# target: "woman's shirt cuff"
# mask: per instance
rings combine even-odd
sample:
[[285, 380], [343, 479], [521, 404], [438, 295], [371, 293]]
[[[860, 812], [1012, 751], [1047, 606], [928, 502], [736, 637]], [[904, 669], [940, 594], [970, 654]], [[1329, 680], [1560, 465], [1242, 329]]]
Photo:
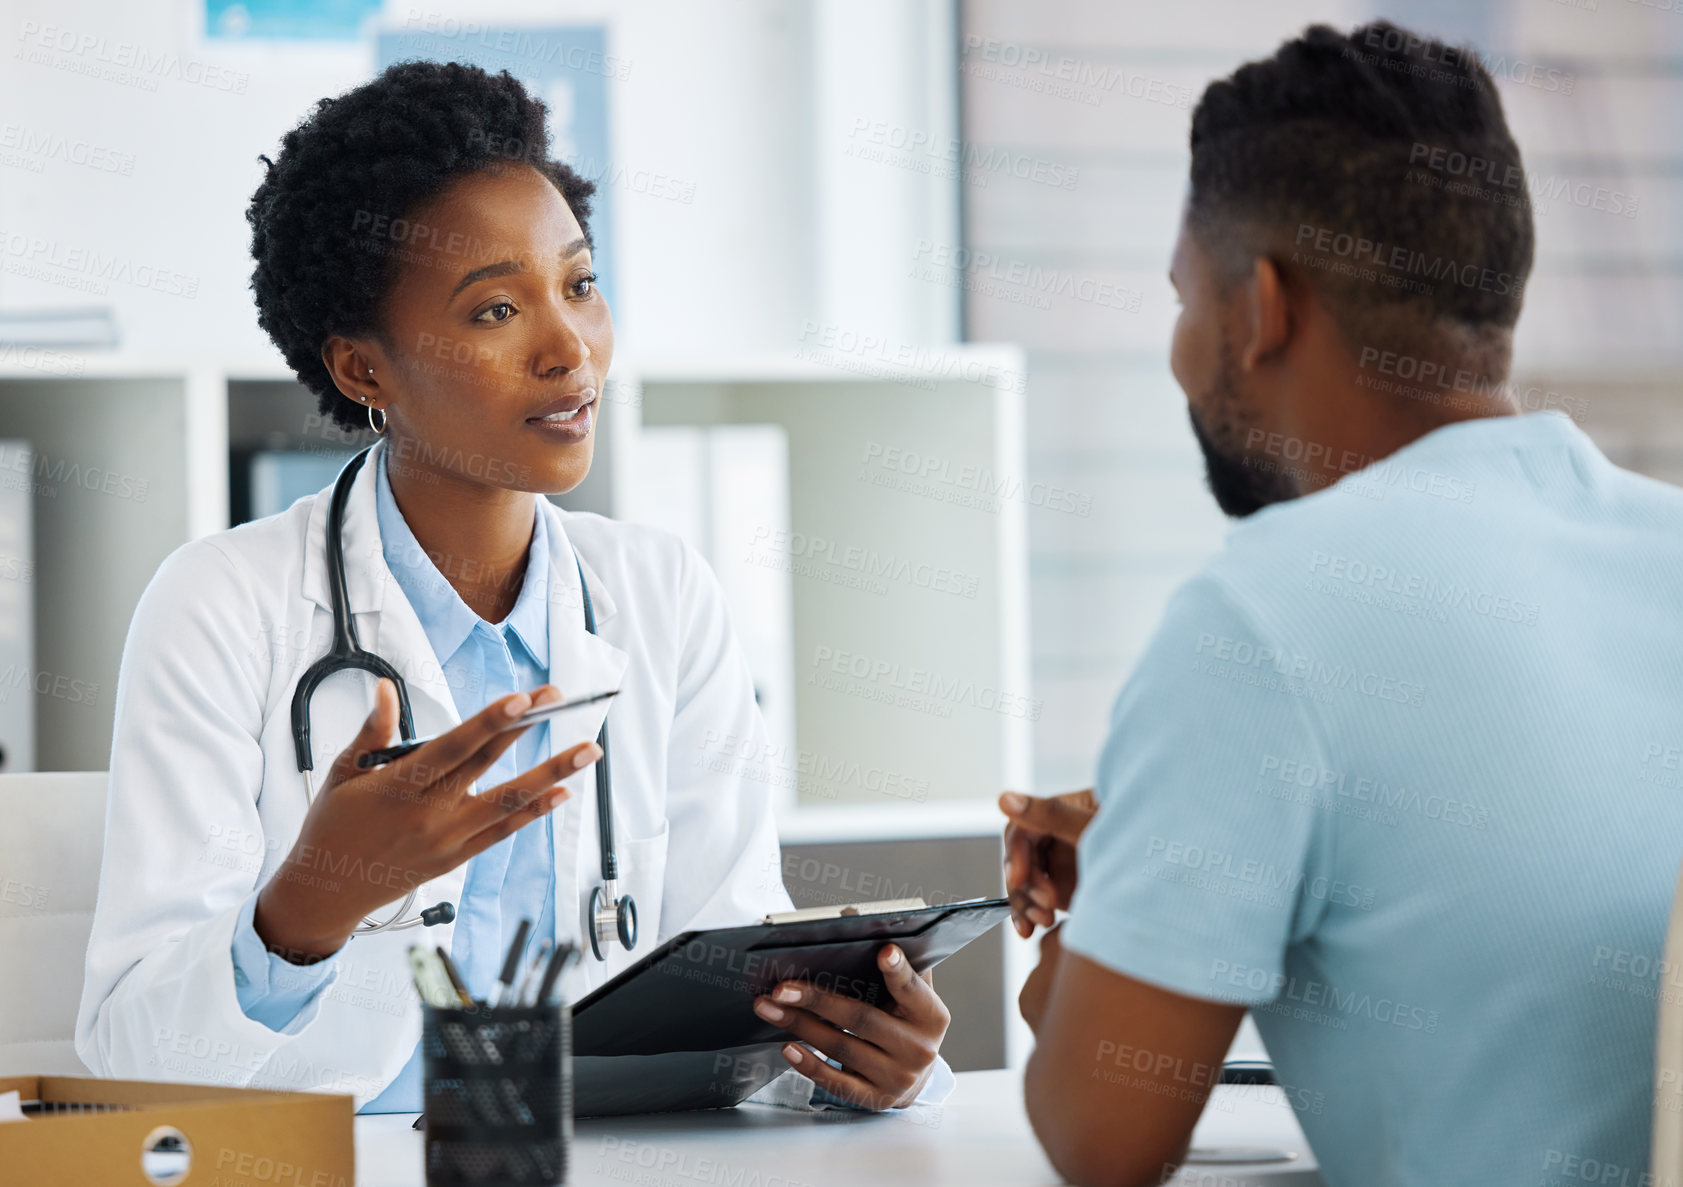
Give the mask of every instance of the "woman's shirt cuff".
[[253, 927], [257, 892], [253, 892], [247, 899], [235, 924], [232, 946], [235, 985], [238, 1002], [246, 1016], [281, 1034], [296, 1034], [314, 1018], [324, 991], [338, 977], [338, 953], [308, 965], [296, 965], [269, 951]]
[[[929, 1079], [912, 1104], [900, 1109], [881, 1110], [885, 1112], [898, 1113], [910, 1108], [939, 1105], [946, 1101], [956, 1084], [955, 1074], [945, 1060], [938, 1055]], [[845, 1098], [830, 1093], [813, 1083], [810, 1103], [812, 1107], [863, 1108]], [[835, 1060], [827, 1060], [835, 1067], [841, 1067]]]

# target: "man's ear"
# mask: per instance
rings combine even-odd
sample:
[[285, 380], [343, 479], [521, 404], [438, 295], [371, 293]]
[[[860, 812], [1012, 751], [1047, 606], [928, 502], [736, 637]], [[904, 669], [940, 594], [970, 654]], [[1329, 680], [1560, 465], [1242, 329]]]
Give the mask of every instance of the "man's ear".
[[1239, 363], [1242, 369], [1249, 371], [1270, 360], [1282, 351], [1289, 342], [1294, 327], [1287, 293], [1279, 271], [1274, 262], [1266, 257], [1259, 257], [1254, 261], [1252, 277], [1245, 287], [1246, 294], [1248, 325], [1243, 327], [1242, 348], [1239, 353]]

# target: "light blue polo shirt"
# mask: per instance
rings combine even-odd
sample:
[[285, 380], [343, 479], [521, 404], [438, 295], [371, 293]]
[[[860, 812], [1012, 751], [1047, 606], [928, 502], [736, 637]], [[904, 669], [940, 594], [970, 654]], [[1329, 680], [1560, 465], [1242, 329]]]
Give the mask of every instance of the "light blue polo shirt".
[[1065, 946], [1115, 970], [1187, 995], [1248, 1005], [1330, 1185], [1641, 1183], [1648, 1161], [1657, 998], [1683, 992], [1683, 970], [1660, 969], [1670, 904], [1683, 855], [1683, 492], [1612, 466], [1565, 415], [1551, 412], [1445, 426], [1324, 491], [1261, 511], [1233, 528], [1223, 552], [1175, 594], [1148, 649], [1116, 701], [1095, 784], [1101, 809], [1079, 845], [1080, 881], [1065, 929]]

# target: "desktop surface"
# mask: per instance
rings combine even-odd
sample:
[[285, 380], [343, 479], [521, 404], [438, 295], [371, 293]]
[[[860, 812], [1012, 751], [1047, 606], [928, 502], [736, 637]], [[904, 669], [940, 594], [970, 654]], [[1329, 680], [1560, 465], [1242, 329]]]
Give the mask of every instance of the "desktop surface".
[[[755, 1183], [785, 1187], [838, 1187], [869, 1183], [901, 1183], [945, 1187], [1051, 1187], [1061, 1181], [1039, 1148], [1022, 1108], [1020, 1071], [962, 1072], [947, 1103], [888, 1115], [835, 1110], [814, 1114], [758, 1105], [700, 1112], [580, 1120], [575, 1127], [570, 1185], [637, 1183], [657, 1187], [683, 1187], [698, 1183]], [[1270, 1187], [1322, 1187], [1316, 1165], [1293, 1114], [1276, 1087], [1218, 1086], [1194, 1135], [1194, 1153], [1221, 1151], [1236, 1159], [1271, 1149], [1296, 1155], [1290, 1162], [1229, 1161], [1188, 1163], [1170, 1183]], [[358, 1187], [421, 1187], [424, 1181], [421, 1134], [411, 1129], [413, 1114], [361, 1115], [355, 1120]]]

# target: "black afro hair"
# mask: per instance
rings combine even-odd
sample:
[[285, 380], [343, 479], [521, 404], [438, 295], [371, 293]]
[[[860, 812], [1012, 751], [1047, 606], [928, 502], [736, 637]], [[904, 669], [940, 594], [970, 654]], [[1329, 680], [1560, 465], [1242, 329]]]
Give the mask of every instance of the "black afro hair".
[[301, 382], [317, 396], [320, 410], [346, 429], [366, 428], [365, 409], [340, 393], [322, 359], [322, 346], [331, 335], [378, 336], [383, 302], [405, 256], [401, 231], [407, 216], [462, 177], [518, 161], [531, 165], [555, 184], [587, 235], [593, 183], [550, 157], [546, 106], [505, 70], [494, 75], [474, 65], [408, 60], [391, 66], [373, 80], [339, 96], [320, 100], [312, 113], [284, 137], [276, 160], [261, 156], [267, 171], [247, 210], [254, 267], [251, 283], [261, 324]]
[[[1474, 48], [1451, 46], [1380, 21], [1345, 34], [1320, 24], [1207, 88], [1192, 117], [1188, 224], [1228, 276], [1248, 274], [1254, 258], [1336, 245], [1310, 261], [1314, 282], [1336, 296], [1331, 304], [1346, 336], [1358, 346], [1400, 337], [1430, 340], [1448, 332], [1460, 341], [1489, 342], [1494, 367], [1518, 317], [1535, 247], [1532, 210], [1518, 147], [1510, 133], [1491, 76]], [[1465, 184], [1467, 169], [1483, 184]], [[1458, 162], [1458, 173], [1440, 167]]]

